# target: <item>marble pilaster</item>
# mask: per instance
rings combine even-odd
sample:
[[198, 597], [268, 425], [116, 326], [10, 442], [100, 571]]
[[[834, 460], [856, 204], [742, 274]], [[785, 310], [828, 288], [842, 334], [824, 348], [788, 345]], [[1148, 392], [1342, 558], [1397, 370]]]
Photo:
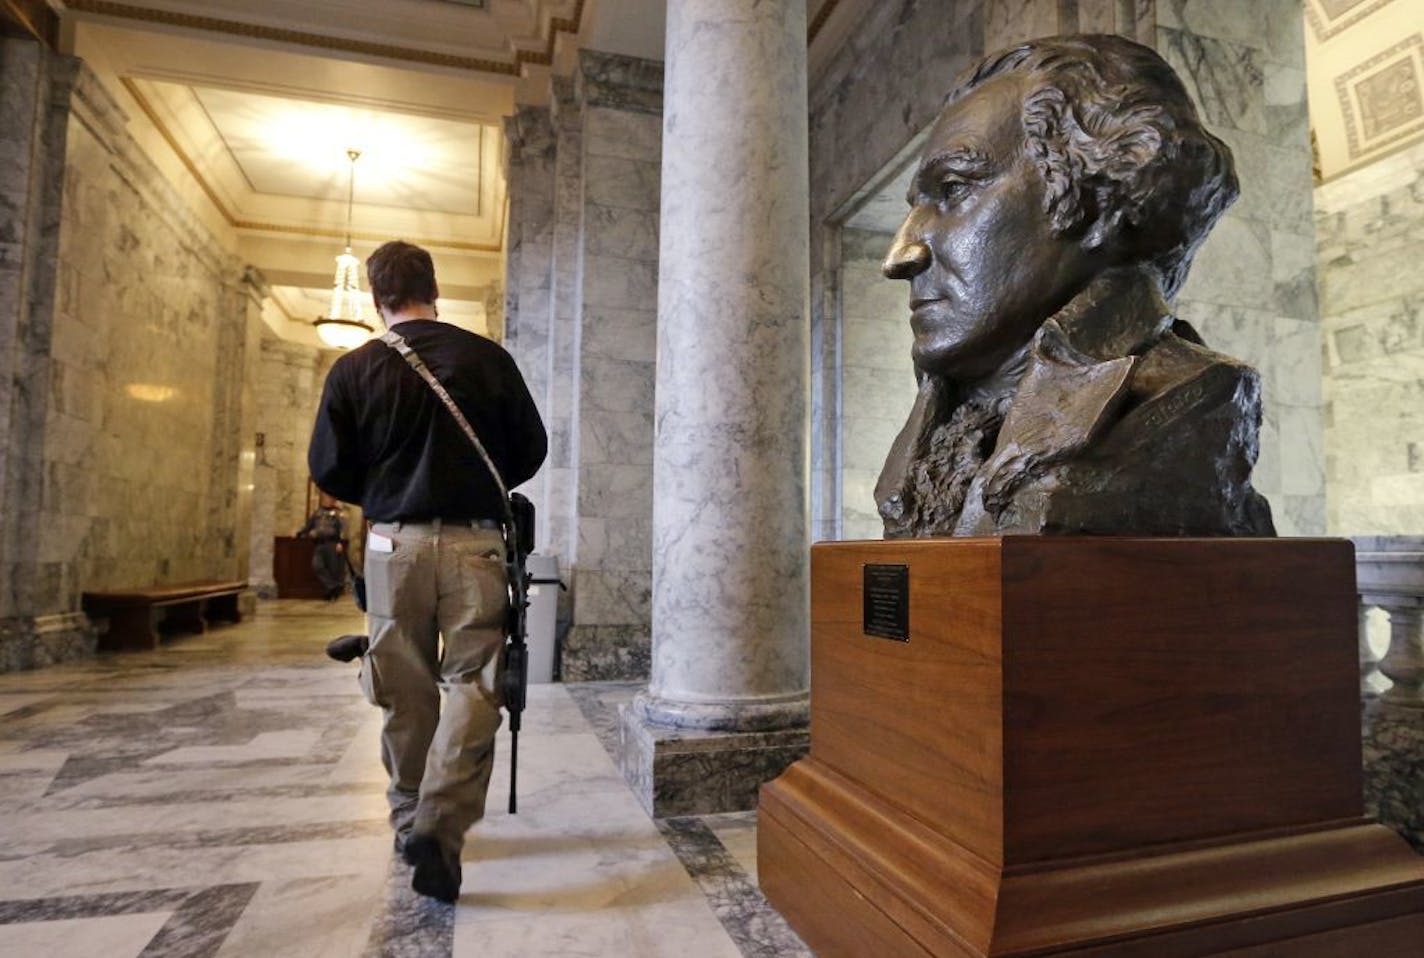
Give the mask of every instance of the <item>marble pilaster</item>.
[[558, 555], [570, 591], [560, 595], [561, 678], [571, 681], [646, 677], [650, 645], [652, 402], [655, 337], [662, 66], [657, 62], [584, 50], [573, 77], [552, 79], [549, 108], [522, 108], [507, 121], [511, 229], [506, 276], [509, 347], [525, 374], [550, 432], [549, 461], [527, 490], [539, 509], [538, 550]]
[[292, 535], [306, 519], [308, 475], [306, 454], [325, 375], [339, 353], [283, 340], [263, 329], [258, 348], [255, 375], [255, 432], [258, 439], [253, 470], [250, 583], [262, 597], [276, 597], [276, 585], [273, 576], [274, 536]]
[[51, 357], [56, 309], [67, 290], [59, 263], [60, 229], [65, 193], [65, 156], [71, 120], [71, 102], [80, 67], [78, 60], [53, 54], [36, 41], [0, 36], [0, 226], [0, 671], [31, 668], [92, 654], [95, 634], [75, 605], [64, 603], [65, 562], [44, 545], [42, 509], [53, 488], [54, 474], [46, 460], [48, 425], [55, 380]]
[[[504, 287], [505, 346], [515, 359], [546, 424], [550, 425], [552, 268], [553, 262], [555, 140], [548, 107], [522, 107], [505, 121], [505, 170], [509, 204], [506, 240], [506, 277]], [[520, 489], [536, 505], [536, 545], [541, 552], [559, 551], [550, 547], [549, 469], [544, 469]]]
[[[662, 163], [661, 239], [658, 276], [657, 429], [653, 452], [653, 659], [650, 685], [625, 712], [623, 767], [646, 806], [658, 815], [658, 758], [687, 743], [686, 729], [698, 730], [699, 753], [715, 758], [698, 773], [704, 787], [733, 775], [748, 783], [738, 791], [719, 783], [715, 800], [744, 804], [754, 797], [756, 784], [780, 772], [748, 760], [770, 747], [788, 762], [800, 754], [791, 737], [803, 735], [808, 712], [807, 581], [805, 514], [807, 227], [805, 12], [801, 4], [769, 4], [746, 0], [673, 0], [668, 9]], [[772, 733], [776, 744], [730, 741], [747, 733]], [[652, 783], [638, 776], [639, 769], [652, 769]]]
[[[572, 292], [579, 322], [571, 360], [577, 373], [565, 435], [572, 480], [564, 490], [572, 520], [572, 625], [563, 643], [563, 678], [572, 680], [644, 677], [649, 667], [652, 560], [653, 400], [658, 262], [658, 226], [663, 68], [655, 62], [584, 50], [571, 90], [556, 105], [561, 133], [579, 153], [578, 188], [561, 177], [559, 202], [572, 201], [578, 214], [576, 290]], [[556, 259], [568, 253], [556, 228]], [[577, 135], [564, 133], [563, 125], [577, 120]]]

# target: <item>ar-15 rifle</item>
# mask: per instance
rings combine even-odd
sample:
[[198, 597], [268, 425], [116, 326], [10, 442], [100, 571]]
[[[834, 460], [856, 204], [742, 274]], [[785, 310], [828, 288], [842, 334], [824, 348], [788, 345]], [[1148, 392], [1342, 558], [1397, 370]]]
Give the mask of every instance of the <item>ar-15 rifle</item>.
[[509, 814], [517, 813], [517, 781], [518, 735], [527, 697], [528, 670], [527, 623], [529, 576], [526, 566], [527, 557], [534, 547], [534, 531], [535, 509], [533, 503], [520, 493], [509, 494], [506, 506], [505, 539], [509, 602], [506, 621], [506, 660], [502, 680], [501, 695], [508, 715], [511, 736]]

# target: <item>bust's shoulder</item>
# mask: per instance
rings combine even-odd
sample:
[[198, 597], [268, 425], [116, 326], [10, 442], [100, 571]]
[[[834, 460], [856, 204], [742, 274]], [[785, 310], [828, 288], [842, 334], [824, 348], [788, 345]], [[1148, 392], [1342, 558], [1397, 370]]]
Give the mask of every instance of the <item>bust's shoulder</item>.
[[[1253, 367], [1235, 358], [1215, 351], [1204, 345], [1189, 326], [1178, 322], [1139, 357], [1134, 367], [1130, 388], [1136, 403], [1148, 403], [1181, 392], [1228, 398], [1242, 388], [1253, 391], [1259, 389], [1259, 376]], [[1188, 335], [1179, 335], [1179, 329]]]

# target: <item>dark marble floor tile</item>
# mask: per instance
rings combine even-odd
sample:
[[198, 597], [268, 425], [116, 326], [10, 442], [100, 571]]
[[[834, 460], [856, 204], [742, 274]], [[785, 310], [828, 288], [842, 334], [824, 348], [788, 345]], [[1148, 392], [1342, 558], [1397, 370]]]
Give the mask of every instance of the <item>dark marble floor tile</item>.
[[258, 888], [257, 882], [216, 886], [196, 892], [187, 897], [141, 953], [139, 958], [210, 958], [217, 953]]
[[393, 855], [387, 879], [384, 908], [374, 921], [371, 935], [362, 958], [448, 958], [452, 955], [456, 907], [418, 894], [410, 888], [411, 869]]
[[619, 749], [620, 731], [618, 706], [632, 701], [634, 697], [648, 683], [640, 681], [619, 681], [615, 682], [597, 682], [571, 683], [565, 686], [571, 696], [577, 704], [605, 750], [616, 762]]
[[690, 875], [700, 888], [724, 928], [746, 958], [813, 958], [812, 954], [776, 910], [767, 902], [754, 881], [700, 817], [658, 819], [658, 827]]

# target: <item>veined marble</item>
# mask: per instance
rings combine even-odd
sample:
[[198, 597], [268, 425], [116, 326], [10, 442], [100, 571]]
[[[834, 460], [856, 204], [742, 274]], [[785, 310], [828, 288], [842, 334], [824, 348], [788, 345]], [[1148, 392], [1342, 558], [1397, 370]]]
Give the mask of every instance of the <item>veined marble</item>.
[[682, 821], [664, 830], [647, 816], [616, 770], [610, 749], [616, 702], [632, 696], [635, 685], [532, 686], [521, 737], [519, 815], [506, 814], [508, 741], [502, 733], [487, 814], [465, 845], [461, 899], [452, 907], [412, 893], [409, 870], [392, 852], [379, 755], [380, 713], [361, 698], [353, 667], [326, 660], [321, 649], [328, 636], [360, 628], [360, 615], [351, 606], [283, 600], [262, 605], [254, 619], [209, 635], [172, 641], [156, 652], [110, 656], [0, 678], [0, 953], [75, 958], [109, 955], [239, 958], [350, 958], [566, 955], [701, 958], [805, 954], [802, 947], [757, 892], [746, 850], [754, 820]]
[[[308, 482], [307, 449], [326, 373], [339, 353], [279, 339], [265, 329], [260, 337], [255, 371], [255, 427], [263, 442], [254, 452], [254, 483], [250, 582], [265, 597], [276, 597], [273, 570], [273, 536], [289, 536], [302, 526], [308, 516]], [[347, 523], [359, 522], [359, 510], [348, 506]], [[311, 506], [317, 504], [313, 492]]]
[[1328, 462], [1329, 526], [1338, 534], [1414, 534], [1424, 528], [1424, 346], [1424, 282], [1418, 270], [1401, 266], [1418, 262], [1424, 248], [1424, 144], [1419, 144], [1323, 185], [1317, 191], [1316, 235], [1319, 246], [1321, 311], [1325, 337], [1324, 388], [1329, 411], [1325, 439]]
[[708, 727], [735, 728], [741, 703], [761, 702], [785, 711], [785, 725], [803, 715], [807, 673], [805, 525], [805, 321], [807, 254], [804, 11], [800, 6], [737, 0], [679, 0], [669, 4], [658, 296], [657, 433], [654, 449], [653, 574], [653, 673], [643, 713], [656, 723], [702, 711]]

